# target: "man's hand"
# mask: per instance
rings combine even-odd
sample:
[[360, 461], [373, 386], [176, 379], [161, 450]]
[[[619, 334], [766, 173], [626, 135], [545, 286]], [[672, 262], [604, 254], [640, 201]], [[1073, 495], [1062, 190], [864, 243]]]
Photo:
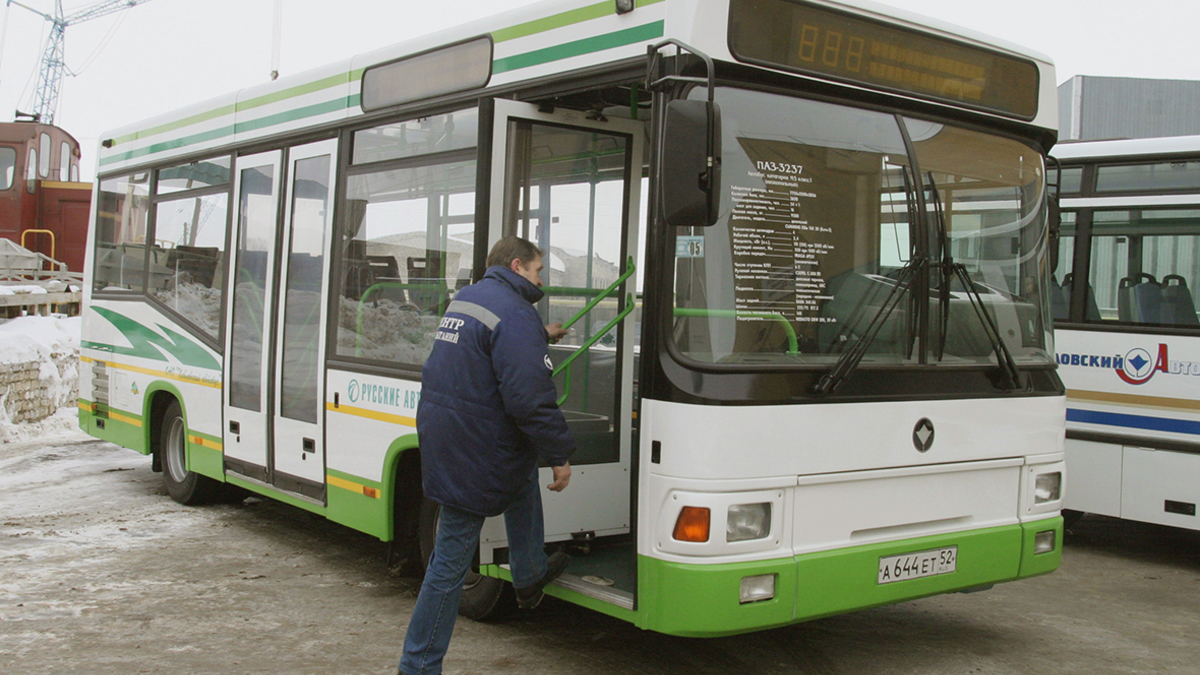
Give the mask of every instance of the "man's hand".
[[569, 330], [563, 329], [561, 322], [559, 322], [545, 326], [551, 344], [556, 344], [564, 337], [569, 334]]
[[568, 486], [571, 474], [569, 462], [561, 466], [557, 466], [551, 467], [553, 472], [554, 482], [546, 487], [550, 490], [556, 492], [560, 492]]

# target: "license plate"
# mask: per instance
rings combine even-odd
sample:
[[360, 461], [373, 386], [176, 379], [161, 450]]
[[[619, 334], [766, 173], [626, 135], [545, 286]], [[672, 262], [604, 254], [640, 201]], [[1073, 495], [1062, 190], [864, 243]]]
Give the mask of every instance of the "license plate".
[[956, 571], [957, 555], [957, 546], [953, 546], [939, 549], [880, 558], [877, 583], [883, 584], [951, 573]]

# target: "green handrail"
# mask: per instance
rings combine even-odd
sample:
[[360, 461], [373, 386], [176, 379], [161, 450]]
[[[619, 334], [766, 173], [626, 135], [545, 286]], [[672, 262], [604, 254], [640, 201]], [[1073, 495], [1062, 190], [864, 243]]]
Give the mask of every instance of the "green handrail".
[[716, 317], [721, 318], [735, 318], [739, 317], [773, 319], [781, 324], [788, 338], [789, 354], [799, 354], [798, 341], [794, 328], [782, 314], [770, 312], [755, 312], [736, 310], [676, 307], [673, 314], [677, 317], [698, 318]]
[[635, 272], [635, 266], [631, 256], [627, 260], [627, 269], [610, 285], [598, 294], [591, 300], [576, 314], [561, 326], [564, 330], [569, 329], [575, 323], [589, 312], [598, 304], [612, 294], [617, 288], [631, 277]]
[[[552, 377], [556, 377], [565, 370], [564, 383], [564, 392], [558, 400], [557, 405], [562, 406], [570, 395], [570, 366], [582, 354], [586, 352], [600, 340], [604, 335], [632, 312], [635, 307], [632, 293], [627, 293], [626, 308], [620, 312], [617, 316], [599, 331], [594, 334], [560, 364], [552, 370]], [[599, 303], [610, 296], [618, 287], [629, 279], [635, 273], [636, 268], [632, 257], [627, 257], [627, 269], [609, 286], [593, 298], [577, 313], [561, 326], [564, 330], [568, 329], [587, 314]]]
[[552, 370], [552, 377], [557, 377], [560, 373], [565, 371], [564, 384], [564, 392], [558, 400], [557, 405], [562, 406], [570, 395], [570, 367], [572, 363], [601, 339], [605, 334], [629, 315], [635, 308], [632, 293], [627, 293], [626, 307], [612, 320], [590, 338], [573, 353]]

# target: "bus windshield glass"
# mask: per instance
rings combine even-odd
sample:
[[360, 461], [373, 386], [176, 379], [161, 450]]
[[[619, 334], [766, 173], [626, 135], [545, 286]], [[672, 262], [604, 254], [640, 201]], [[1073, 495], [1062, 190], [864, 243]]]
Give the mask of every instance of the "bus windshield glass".
[[[904, 122], [914, 146], [926, 197], [932, 247], [930, 318], [932, 325], [934, 357], [945, 363], [995, 362], [994, 345], [972, 303], [963, 279], [969, 279], [977, 301], [986, 309], [999, 330], [1001, 338], [1018, 363], [1044, 363], [1050, 358], [1047, 349], [1051, 340], [1048, 295], [1046, 221], [1043, 206], [1044, 165], [1042, 156], [1030, 147], [1012, 140], [931, 122], [906, 118]], [[946, 265], [961, 266], [959, 275]]]
[[[1042, 188], [1043, 159], [1035, 150], [1014, 140], [888, 114], [757, 91], [720, 86], [715, 99], [721, 107], [723, 160], [720, 217], [712, 227], [676, 227], [674, 344], [685, 359], [711, 364], [830, 367], [869, 335], [861, 366], [912, 364], [996, 364], [997, 348], [976, 308], [987, 312], [1018, 365], [1048, 364], [1049, 324], [1045, 312], [1045, 223]], [[949, 261], [964, 268], [943, 284], [941, 270]], [[906, 151], [905, 131], [909, 134], [916, 157]], [[963, 279], [970, 279], [975, 293], [964, 292]], [[688, 97], [706, 96], [698, 87]]]

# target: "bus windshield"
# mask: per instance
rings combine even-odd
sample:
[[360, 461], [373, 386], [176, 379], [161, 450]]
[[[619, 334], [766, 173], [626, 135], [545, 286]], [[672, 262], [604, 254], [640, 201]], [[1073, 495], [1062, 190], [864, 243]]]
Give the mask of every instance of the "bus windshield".
[[[716, 99], [721, 107], [723, 168], [720, 218], [713, 226], [676, 228], [674, 343], [683, 357], [703, 363], [829, 367], [868, 336], [862, 365], [997, 363], [997, 348], [976, 308], [987, 311], [1017, 365], [1048, 364], [1050, 339], [1045, 294], [1046, 225], [1043, 204], [1043, 159], [1037, 151], [1015, 140], [897, 115], [731, 87], [718, 87]], [[965, 274], [950, 272], [949, 264], [961, 265]], [[705, 96], [703, 89], [694, 89], [689, 98]], [[974, 293], [962, 286], [969, 278]]]

